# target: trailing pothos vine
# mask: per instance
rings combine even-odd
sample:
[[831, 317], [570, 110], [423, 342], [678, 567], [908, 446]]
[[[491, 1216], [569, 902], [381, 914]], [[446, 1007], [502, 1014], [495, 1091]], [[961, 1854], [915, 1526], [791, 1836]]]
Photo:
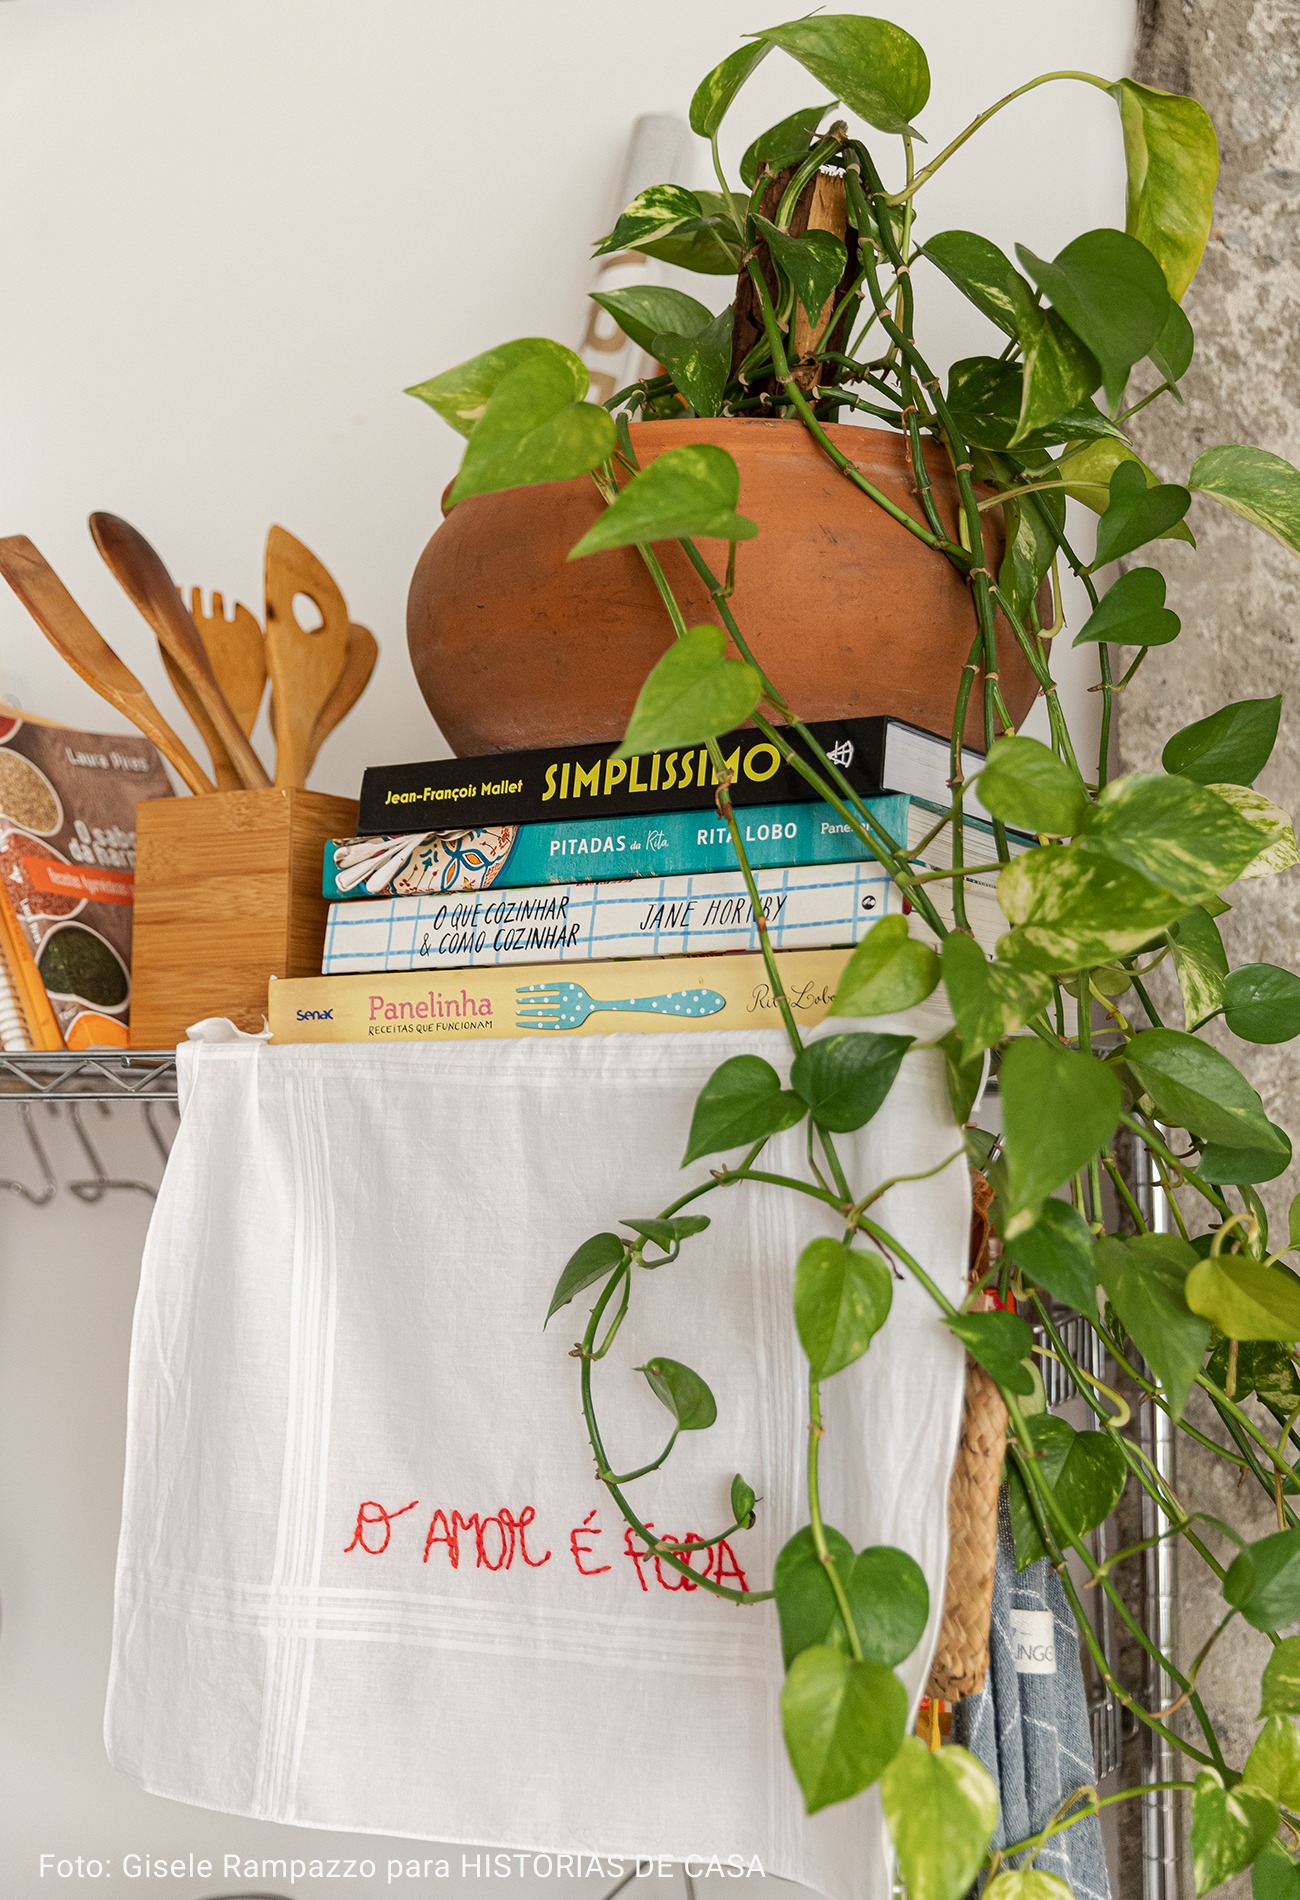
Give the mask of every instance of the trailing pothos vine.
[[[1010, 1495], [1019, 1561], [1053, 1561], [1101, 1678], [1186, 1761], [1197, 1894], [1255, 1863], [1288, 1880], [1300, 1825], [1300, 1639], [1278, 1634], [1299, 1617], [1300, 1281], [1285, 1262], [1300, 1246], [1300, 1208], [1278, 1241], [1258, 1189], [1288, 1166], [1292, 1145], [1235, 1063], [1203, 1034], [1211, 1023], [1252, 1044], [1300, 1034], [1300, 977], [1270, 964], [1231, 969], [1216, 922], [1237, 879], [1276, 875], [1298, 862], [1290, 818], [1253, 787], [1276, 740], [1281, 698], [1239, 701], [1169, 736], [1160, 772], [1110, 776], [1112, 709], [1150, 650], [1180, 633], [1161, 571], [1131, 558], [1159, 538], [1195, 543], [1185, 522], [1194, 492], [1215, 498], [1300, 553], [1300, 471], [1252, 446], [1205, 449], [1182, 481], [1164, 481], [1135, 454], [1127, 424], [1148, 403], [1178, 399], [1194, 342], [1181, 302], [1209, 238], [1218, 146], [1196, 101], [1083, 72], [1050, 73], [1008, 93], [918, 169], [915, 124], [929, 97], [928, 63], [913, 36], [883, 19], [818, 14], [753, 35], [703, 80], [691, 100], [691, 126], [709, 144], [718, 191], [656, 185], [628, 206], [598, 252], [634, 251], [737, 282], [723, 312], [659, 283], [597, 296], [661, 369], [598, 406], [575, 353], [545, 338], [505, 342], [415, 390], [468, 439], [450, 500], [589, 474], [607, 506], [572, 554], [637, 547], [676, 639], [644, 683], [621, 752], [708, 743], [719, 809], [744, 874], [791, 1052], [787, 1077], [753, 1054], [724, 1061], [698, 1095], [683, 1165], [728, 1156], [656, 1215], [584, 1242], [561, 1273], [550, 1314], [595, 1295], [577, 1351], [584, 1417], [599, 1477], [636, 1537], [664, 1564], [728, 1603], [777, 1602], [787, 1672], [781, 1710], [788, 1752], [810, 1810], [852, 1797], [876, 1781], [911, 1900], [957, 1900], [983, 1866], [1001, 1900], [1024, 1888], [1043, 1841], [1097, 1806], [1086, 1792], [1033, 1839], [991, 1854], [997, 1798], [974, 1757], [905, 1735], [908, 1698], [895, 1670], [920, 1640], [930, 1609], [924, 1576], [902, 1551], [852, 1548], [825, 1518], [821, 1496], [822, 1386], [887, 1337], [894, 1268], [913, 1277], [1006, 1398]], [[715, 444], [680, 445], [639, 466], [629, 420], [753, 415], [799, 421], [844, 478], [968, 583], [972, 633], [951, 722], [951, 805], [935, 827], [951, 852], [937, 872], [883, 825], [768, 675], [732, 609], [734, 566], [756, 527], [740, 513], [737, 465]], [[726, 1527], [682, 1542], [660, 1539], [636, 1511], [635, 1484], [717, 1414], [705, 1376], [661, 1355], [640, 1368], [666, 1409], [669, 1439], [632, 1472], [610, 1467], [596, 1390], [644, 1270], [670, 1268], [724, 1192], [752, 1182], [812, 1198], [838, 1226], [793, 1262], [793, 1318], [808, 1362], [807, 1523], [786, 1545], [765, 1588], [741, 1589], [702, 1573], [700, 1553], [752, 1526], [759, 1501], [737, 1474]], [[836, 1139], [869, 1123], [918, 1046], [913, 1036], [858, 1028], [804, 1043], [767, 938], [717, 736], [750, 719], [893, 877], [915, 916], [881, 920], [850, 957], [833, 1004], [839, 1018], [897, 1016], [942, 989], [954, 1024], [941, 1041], [954, 1117], [952, 1165], [966, 1152], [992, 1182], [1000, 1256], [987, 1279], [1020, 1310], [989, 1310], [980, 1285], [959, 1308], [877, 1216], [892, 1181], [850, 1181]], [[1018, 266], [981, 234], [924, 229], [924, 189], [994, 114], [1048, 82], [1100, 87], [1117, 104], [1128, 169], [1126, 228], [1085, 232], [1049, 261], [1017, 245]], [[1222, 1589], [1224, 1612], [1270, 1634], [1258, 1738], [1245, 1762], [1230, 1762], [1196, 1687], [1201, 1662], [1159, 1653], [1088, 1541], [1134, 1483]], [[1130, 1407], [1077, 1364], [1058, 1321], [1064, 1308], [1081, 1316], [1142, 1399], [1265, 1490], [1278, 1530], [1255, 1543], [1186, 1509], [1130, 1430]], [[833, 95], [762, 132], [729, 179], [719, 156], [718, 128], [754, 68], [779, 48]], [[1115, 1682], [1066, 1562], [1072, 1553], [1191, 1715], [1187, 1736]], [[1081, 581], [1089, 607], [1072, 641], [1095, 648], [1102, 710], [1096, 755], [1082, 755], [1056, 690], [1051, 653], [1066, 633], [1065, 573]], [[917, 303], [938, 270], [992, 326], [992, 345], [938, 377], [917, 342]], [[993, 822], [1007, 930], [990, 959], [968, 929], [963, 805], [973, 786]], [[910, 461], [913, 506], [884, 494], [826, 430], [854, 414], [898, 434]], [[999, 686], [999, 651], [1013, 642], [1045, 697], [1050, 743], [1016, 734]], [[1056, 1356], [1095, 1415], [1087, 1432], [1045, 1415], [1034, 1356]], [[690, 627], [654, 549], [676, 541], [713, 600], [713, 621]], [[999, 1076], [1004, 1132], [998, 1144], [967, 1125], [988, 1064]], [[1176, 1232], [1150, 1231], [1134, 1186], [1134, 1154], [1162, 1185]], [[810, 197], [825, 178], [842, 186], [842, 229], [809, 228]], [[764, 1165], [774, 1135], [806, 1129], [805, 1174]], [[1147, 980], [1163, 964], [1175, 974], [1182, 1024], [1165, 1022]], [[1095, 554], [1074, 545], [1067, 498], [1098, 515]], [[1184, 1414], [1199, 1387], [1224, 1429], [1216, 1444]], [[987, 758], [974, 781], [963, 778], [962, 741], [974, 717]], [[930, 470], [937, 449], [956, 483], [957, 513], [945, 515]], [[705, 560], [700, 540], [731, 545], [723, 572]]]

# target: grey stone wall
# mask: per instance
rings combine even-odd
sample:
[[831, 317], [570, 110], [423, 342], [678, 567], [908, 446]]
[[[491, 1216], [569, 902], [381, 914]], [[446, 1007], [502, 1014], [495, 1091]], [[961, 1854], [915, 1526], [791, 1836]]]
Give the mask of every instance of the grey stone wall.
[[[1135, 78], [1200, 98], [1215, 120], [1223, 154], [1214, 230], [1203, 266], [1184, 303], [1197, 332], [1196, 358], [1184, 386], [1186, 408], [1160, 404], [1136, 420], [1137, 446], [1165, 479], [1183, 480], [1200, 449], [1221, 443], [1251, 442], [1300, 463], [1300, 5], [1294, 0], [1148, 0], [1142, 10]], [[1169, 578], [1169, 602], [1183, 618], [1184, 632], [1172, 646], [1154, 651], [1119, 704], [1118, 745], [1123, 768], [1152, 768], [1168, 733], [1234, 699], [1285, 693], [1281, 738], [1259, 788], [1295, 814], [1300, 796], [1300, 561], [1270, 539], [1210, 502], [1194, 500], [1191, 521], [1200, 550], [1166, 542], [1153, 558]], [[1234, 911], [1220, 923], [1232, 962], [1267, 961], [1300, 968], [1300, 872], [1239, 887]], [[1210, 1655], [1199, 1684], [1222, 1733], [1229, 1760], [1240, 1764], [1256, 1730], [1256, 1687], [1267, 1641], [1237, 1624]], [[1185, 1505], [1226, 1517], [1254, 1536], [1276, 1527], [1272, 1509], [1259, 1492], [1239, 1486], [1234, 1472], [1181, 1438], [1177, 1487]], [[1300, 1045], [1257, 1049], [1223, 1033], [1222, 1044], [1259, 1088], [1271, 1117], [1300, 1129]], [[1218, 1584], [1189, 1552], [1180, 1567], [1181, 1660], [1190, 1661], [1223, 1613]], [[1283, 1210], [1300, 1182], [1295, 1168], [1267, 1196], [1271, 1212]], [[1215, 1428], [1204, 1408], [1192, 1408], [1199, 1426]]]

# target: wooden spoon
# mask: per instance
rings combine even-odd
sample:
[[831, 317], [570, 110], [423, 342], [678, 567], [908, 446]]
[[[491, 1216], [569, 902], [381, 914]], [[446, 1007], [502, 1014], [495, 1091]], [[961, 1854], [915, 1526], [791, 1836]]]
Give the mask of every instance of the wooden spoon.
[[[337, 684], [320, 713], [309, 744], [305, 768], [309, 773], [323, 743], [356, 703], [368, 683], [378, 656], [378, 643], [370, 630], [356, 623], [349, 623], [344, 669]], [[275, 705], [272, 700], [270, 715], [271, 732], [276, 735]]]
[[356, 703], [368, 684], [378, 657], [378, 643], [370, 630], [356, 623], [350, 623], [348, 627], [344, 667], [334, 688], [318, 715], [308, 748], [307, 767], [309, 771], [322, 745]]
[[[272, 526], [268, 534], [265, 563], [267, 664], [272, 684], [277, 744], [275, 783], [277, 787], [300, 787], [305, 784], [317, 722], [339, 684], [346, 663], [350, 624], [343, 595], [324, 566], [302, 543], [281, 527]], [[322, 624], [312, 632], [301, 626], [292, 609], [295, 594], [308, 595], [322, 616]]]
[[272, 783], [221, 691], [201, 639], [162, 560], [138, 530], [120, 518], [103, 512], [90, 515], [90, 530], [102, 557], [156, 634], [162, 649], [180, 672], [206, 714], [240, 784], [247, 789], [264, 789]]
[[[240, 603], [235, 606], [233, 619], [227, 619], [222, 593], [213, 592], [211, 614], [203, 614], [201, 589], [191, 589], [191, 616], [207, 653], [218, 684], [246, 736], [252, 735], [266, 686], [265, 646], [261, 626], [252, 612]], [[181, 674], [164, 650], [163, 658], [171, 683], [208, 746], [219, 790], [242, 789], [242, 783], [205, 711]]]
[[58, 577], [27, 536], [20, 535], [0, 538], [0, 571], [60, 655], [89, 684], [158, 747], [193, 794], [211, 793], [215, 788], [138, 681], [86, 617]]

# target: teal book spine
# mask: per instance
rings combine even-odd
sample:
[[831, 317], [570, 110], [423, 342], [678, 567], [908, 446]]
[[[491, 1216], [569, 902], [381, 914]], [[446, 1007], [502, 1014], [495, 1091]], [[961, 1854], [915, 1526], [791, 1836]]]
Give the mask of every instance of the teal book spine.
[[[325, 851], [323, 893], [331, 902], [403, 895], [429, 895], [473, 890], [710, 874], [739, 868], [727, 828], [714, 810], [629, 815], [615, 819], [570, 819], [532, 824], [331, 841]], [[735, 815], [754, 870], [864, 862], [871, 854], [832, 807], [820, 802], [742, 807]], [[864, 801], [873, 815], [902, 845], [907, 843], [911, 797], [886, 793]]]

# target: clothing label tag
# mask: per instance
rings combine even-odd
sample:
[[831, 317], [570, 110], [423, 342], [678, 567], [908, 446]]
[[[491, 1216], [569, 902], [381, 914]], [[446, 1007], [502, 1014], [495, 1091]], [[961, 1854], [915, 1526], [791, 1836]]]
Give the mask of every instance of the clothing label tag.
[[1010, 1625], [1014, 1665], [1017, 1673], [1032, 1674], [1054, 1674], [1056, 1670], [1054, 1620], [1051, 1611], [1018, 1609], [1013, 1607], [1010, 1611]]

